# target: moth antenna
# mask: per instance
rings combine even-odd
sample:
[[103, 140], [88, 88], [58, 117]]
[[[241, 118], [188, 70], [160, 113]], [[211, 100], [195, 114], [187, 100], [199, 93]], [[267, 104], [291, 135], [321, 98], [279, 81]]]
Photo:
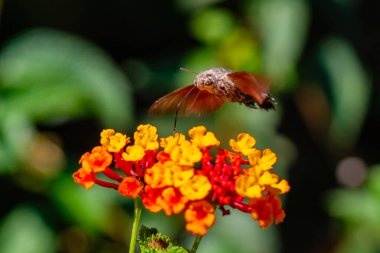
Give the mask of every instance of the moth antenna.
[[186, 68], [180, 67], [180, 70], [185, 72], [189, 72], [197, 75], [198, 73], [194, 71], [190, 70]]
[[185, 95], [180, 101], [177, 105], [175, 113], [175, 117], [173, 131], [173, 135], [176, 131], [176, 127], [178, 112], [180, 108], [181, 105], [184, 101], [196, 87], [194, 84], [193, 86]]

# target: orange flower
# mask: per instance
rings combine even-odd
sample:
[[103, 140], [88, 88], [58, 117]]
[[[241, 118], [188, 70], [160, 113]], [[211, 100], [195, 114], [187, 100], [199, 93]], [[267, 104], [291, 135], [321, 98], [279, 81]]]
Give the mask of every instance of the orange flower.
[[142, 195], [142, 201], [145, 207], [146, 208], [150, 211], [154, 213], [158, 212], [162, 210], [162, 206], [158, 204], [158, 198], [161, 196], [162, 192], [162, 188], [151, 188], [148, 184], [146, 187], [145, 185], [144, 191]]
[[81, 158], [79, 162], [81, 165], [82, 163], [82, 168], [88, 172], [92, 171], [93, 172], [95, 173], [102, 172], [112, 163], [112, 155], [108, 152], [106, 148], [101, 146], [97, 146], [92, 149], [91, 153], [85, 153]]
[[185, 207], [186, 202], [187, 203], [188, 199], [181, 194], [177, 189], [172, 187], [168, 187], [163, 190], [161, 196], [157, 199], [157, 203], [161, 206], [164, 211], [166, 215], [171, 216], [169, 215], [180, 213]]
[[133, 177], [127, 177], [123, 179], [123, 180], [119, 185], [118, 189], [120, 193], [124, 196], [129, 197], [136, 198], [143, 188], [143, 183], [141, 182], [137, 179]]
[[250, 203], [249, 203], [253, 209], [253, 211], [251, 214], [253, 218], [258, 221], [261, 228], [265, 228], [269, 226], [273, 221], [277, 224], [283, 221], [285, 217], [285, 213], [282, 207], [282, 203], [280, 199], [275, 195], [268, 195], [262, 197], [258, 199], [252, 199]]
[[84, 188], [89, 189], [95, 184], [94, 181], [94, 177], [93, 173], [88, 173], [85, 169], [81, 168], [73, 174], [74, 181], [78, 184], [82, 185]]
[[185, 212], [186, 228], [188, 231], [196, 235], [202, 236], [207, 233], [207, 229], [213, 225], [215, 221], [214, 207], [208, 202], [204, 200], [191, 203]]

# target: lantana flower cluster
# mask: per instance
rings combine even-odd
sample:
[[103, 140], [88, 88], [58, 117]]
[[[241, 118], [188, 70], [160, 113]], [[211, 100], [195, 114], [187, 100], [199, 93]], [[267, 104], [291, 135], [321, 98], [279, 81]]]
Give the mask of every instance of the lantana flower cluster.
[[285, 215], [279, 195], [287, 193], [290, 188], [288, 182], [271, 172], [277, 160], [276, 154], [269, 149], [260, 150], [254, 147], [256, 142], [254, 138], [246, 133], [239, 134], [236, 139], [231, 139], [229, 144], [232, 150], [218, 148], [220, 142], [215, 136], [213, 132], [209, 131], [203, 126], [194, 127], [187, 132], [190, 138], [186, 139], [185, 135], [177, 133], [165, 138], [159, 138], [156, 127], [148, 124], [138, 126], [132, 142], [130, 137], [110, 129], [102, 130], [100, 144], [82, 156], [79, 162], [81, 166], [73, 175], [75, 182], [88, 189], [96, 184], [104, 187], [116, 189], [124, 196], [133, 198], [140, 197], [145, 208], [154, 213], [162, 211], [167, 215], [183, 213], [187, 230], [196, 235], [203, 236], [215, 222], [215, 210], [220, 209], [224, 215], [229, 214], [229, 208], [233, 208], [249, 214], [258, 221], [260, 228], [266, 228], [272, 223], [278, 223], [283, 221]]

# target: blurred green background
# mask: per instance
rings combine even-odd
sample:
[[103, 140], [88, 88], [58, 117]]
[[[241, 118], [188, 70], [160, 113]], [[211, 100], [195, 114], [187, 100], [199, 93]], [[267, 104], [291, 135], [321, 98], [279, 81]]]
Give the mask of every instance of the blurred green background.
[[[134, 1], [42, 0], [0, 0], [0, 186], [2, 197], [0, 208], [0, 253], [95, 252], [127, 252], [131, 224], [133, 203], [115, 192], [97, 187], [87, 191], [73, 182], [71, 175], [77, 169], [80, 155], [98, 144], [101, 128], [113, 128], [131, 135], [139, 123], [150, 123], [158, 126], [160, 135], [168, 135], [172, 133], [173, 116], [151, 116], [146, 113], [151, 103], [168, 92], [192, 82], [195, 74], [179, 71], [180, 66], [197, 72], [216, 66], [264, 74], [272, 80], [272, 92], [278, 103], [276, 111], [270, 112], [249, 109], [235, 104], [226, 104], [218, 111], [204, 117], [179, 117], [177, 129], [183, 132], [196, 125], [206, 125], [225, 144], [239, 132], [248, 132], [257, 138], [259, 148], [270, 148], [278, 154], [279, 160], [275, 171], [288, 179], [292, 188], [283, 201], [287, 215], [284, 223], [262, 231], [250, 216], [232, 211], [232, 215], [219, 218], [201, 244], [198, 252], [239, 253], [317, 252], [364, 253], [380, 252], [380, 168], [379, 151], [380, 105], [379, 101], [380, 21], [375, 1], [333, 0], [211, 0]], [[183, 218], [144, 212], [141, 222], [148, 226], [155, 226], [190, 248], [193, 237], [183, 230]]]

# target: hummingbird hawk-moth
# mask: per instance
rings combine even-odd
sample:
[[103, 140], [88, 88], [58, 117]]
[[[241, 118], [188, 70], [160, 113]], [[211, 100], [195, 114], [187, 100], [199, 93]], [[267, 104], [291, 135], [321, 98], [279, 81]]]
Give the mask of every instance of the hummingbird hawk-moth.
[[176, 113], [176, 120], [177, 114], [186, 115], [194, 114], [198, 116], [218, 109], [224, 102], [236, 102], [247, 106], [253, 108], [269, 110], [274, 109], [275, 99], [269, 93], [270, 86], [268, 80], [252, 74], [248, 72], [234, 72], [226, 68], [217, 67], [199, 73], [192, 84], [176, 90], [160, 98], [152, 104], [148, 112], [154, 114]]

